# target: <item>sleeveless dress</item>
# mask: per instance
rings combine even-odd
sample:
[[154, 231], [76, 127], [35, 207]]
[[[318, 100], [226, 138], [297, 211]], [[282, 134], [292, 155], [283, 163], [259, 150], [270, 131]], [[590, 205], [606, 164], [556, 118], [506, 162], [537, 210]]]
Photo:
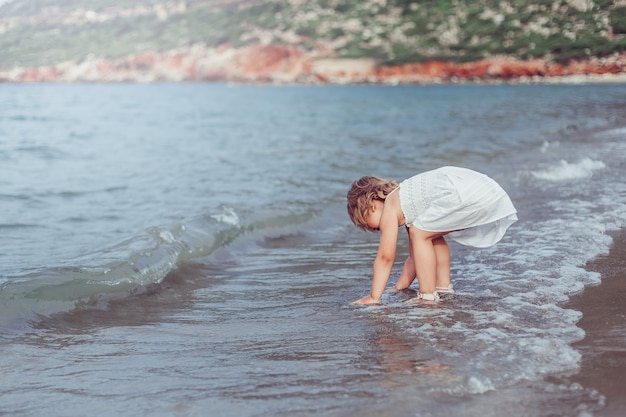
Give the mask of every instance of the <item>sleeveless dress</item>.
[[399, 196], [401, 208], [405, 217], [407, 227], [413, 225], [424, 231], [443, 232], [453, 231], [446, 236], [462, 244], [479, 248], [489, 247], [501, 240], [507, 230], [517, 219], [516, 210], [506, 192], [490, 177], [472, 170], [464, 168], [447, 166], [416, 175], [401, 182], [399, 186]]

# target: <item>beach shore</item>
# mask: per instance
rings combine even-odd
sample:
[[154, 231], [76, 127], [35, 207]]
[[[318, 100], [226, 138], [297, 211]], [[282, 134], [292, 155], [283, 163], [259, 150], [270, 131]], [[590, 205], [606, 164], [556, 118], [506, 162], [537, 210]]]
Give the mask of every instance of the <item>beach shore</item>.
[[614, 235], [614, 241], [609, 254], [598, 257], [587, 265], [587, 269], [601, 273], [602, 279], [601, 284], [585, 288], [583, 293], [572, 297], [569, 307], [583, 312], [583, 316], [578, 324], [586, 333], [585, 338], [573, 345], [582, 353], [581, 370], [572, 380], [586, 387], [595, 389], [606, 398], [606, 406], [595, 415], [599, 417], [620, 417], [626, 415], [626, 305], [624, 301], [626, 297], [626, 229]]

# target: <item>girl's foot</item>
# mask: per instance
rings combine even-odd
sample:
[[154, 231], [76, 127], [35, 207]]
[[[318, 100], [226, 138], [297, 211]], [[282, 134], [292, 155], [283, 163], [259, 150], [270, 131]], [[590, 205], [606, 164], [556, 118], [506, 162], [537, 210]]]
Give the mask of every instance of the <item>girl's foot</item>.
[[440, 295], [450, 294], [454, 294], [455, 292], [452, 284], [450, 284], [446, 287], [436, 287], [436, 292]]

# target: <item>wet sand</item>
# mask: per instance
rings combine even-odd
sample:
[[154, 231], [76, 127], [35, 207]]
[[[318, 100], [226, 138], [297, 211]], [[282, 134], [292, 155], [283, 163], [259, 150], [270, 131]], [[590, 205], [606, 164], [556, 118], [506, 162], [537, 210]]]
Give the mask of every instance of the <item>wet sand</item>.
[[602, 273], [602, 281], [599, 285], [585, 288], [583, 293], [572, 298], [569, 307], [582, 311], [583, 316], [578, 324], [586, 333], [585, 338], [573, 345], [582, 353], [581, 371], [572, 379], [584, 386], [595, 389], [606, 397], [606, 406], [595, 414], [598, 417], [621, 417], [626, 415], [626, 229], [614, 235], [614, 241], [609, 254], [599, 257], [588, 264], [586, 269]]

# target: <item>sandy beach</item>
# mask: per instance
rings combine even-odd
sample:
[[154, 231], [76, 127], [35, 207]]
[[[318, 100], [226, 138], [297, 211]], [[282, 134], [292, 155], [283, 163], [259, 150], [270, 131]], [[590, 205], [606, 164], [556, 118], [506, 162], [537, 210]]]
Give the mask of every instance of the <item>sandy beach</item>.
[[602, 417], [620, 417], [626, 415], [626, 305], [623, 301], [626, 297], [626, 229], [614, 235], [614, 241], [609, 254], [599, 257], [588, 264], [587, 269], [602, 273], [602, 281], [600, 285], [586, 288], [583, 293], [572, 298], [570, 307], [583, 312], [579, 325], [586, 333], [585, 338], [574, 345], [582, 354], [581, 370], [573, 379], [584, 386], [596, 389], [606, 398], [606, 406], [595, 415]]

